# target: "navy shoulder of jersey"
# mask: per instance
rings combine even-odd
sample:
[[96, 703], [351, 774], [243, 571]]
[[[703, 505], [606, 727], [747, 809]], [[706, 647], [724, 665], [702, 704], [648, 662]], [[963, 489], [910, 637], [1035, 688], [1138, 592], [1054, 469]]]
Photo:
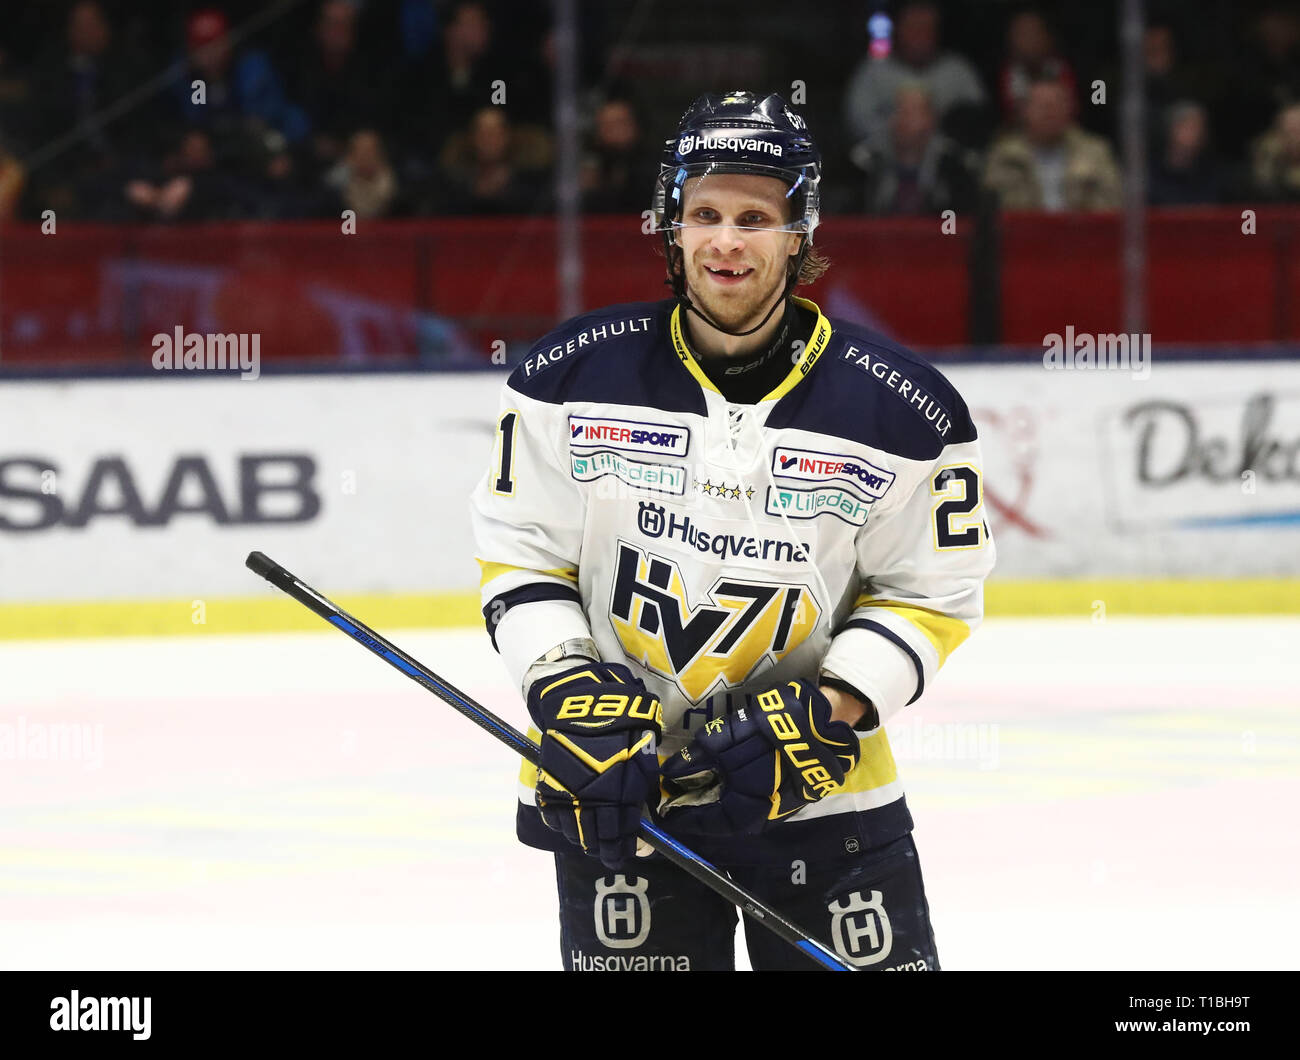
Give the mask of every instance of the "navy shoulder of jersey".
[[538, 341], [512, 372], [508, 384], [518, 392], [545, 403], [584, 402], [649, 406], [666, 411], [705, 412], [704, 400], [694, 379], [676, 363], [668, 327], [675, 301], [670, 299], [657, 302], [627, 303], [609, 306], [569, 319]]
[[916, 460], [935, 460], [946, 445], [974, 440], [978, 435], [965, 403], [951, 383], [930, 362], [871, 329], [832, 318], [832, 337], [805, 380], [781, 399], [767, 421], [769, 426], [798, 428], [828, 434]]

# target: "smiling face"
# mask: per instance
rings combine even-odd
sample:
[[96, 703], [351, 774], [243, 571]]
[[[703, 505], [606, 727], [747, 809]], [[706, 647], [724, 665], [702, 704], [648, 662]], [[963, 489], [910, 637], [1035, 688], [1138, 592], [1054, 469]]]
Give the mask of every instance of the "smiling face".
[[798, 253], [802, 237], [799, 233], [755, 229], [774, 229], [791, 221], [786, 184], [778, 178], [747, 174], [719, 174], [689, 179], [684, 186], [682, 221], [687, 227], [677, 231], [689, 295], [709, 317], [731, 331], [743, 331], [757, 324], [784, 290], [792, 256]]

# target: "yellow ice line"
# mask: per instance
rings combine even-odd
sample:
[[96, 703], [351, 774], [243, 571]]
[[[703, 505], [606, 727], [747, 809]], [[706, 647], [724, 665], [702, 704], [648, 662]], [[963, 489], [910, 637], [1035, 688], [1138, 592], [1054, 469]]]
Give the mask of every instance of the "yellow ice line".
[[[277, 595], [239, 598], [0, 603], [0, 640], [153, 635], [198, 636], [216, 634], [324, 630], [325, 621], [292, 600]], [[1300, 579], [1097, 580], [997, 581], [986, 584], [986, 614], [990, 617], [1045, 615], [1107, 618], [1134, 615], [1300, 614]], [[342, 595], [335, 599], [339, 605], [375, 628], [483, 628], [479, 596], [472, 592], [451, 593]]]

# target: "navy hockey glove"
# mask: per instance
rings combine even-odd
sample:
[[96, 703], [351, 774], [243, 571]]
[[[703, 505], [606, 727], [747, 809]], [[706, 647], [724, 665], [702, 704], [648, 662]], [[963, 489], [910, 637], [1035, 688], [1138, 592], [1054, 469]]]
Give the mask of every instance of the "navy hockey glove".
[[658, 808], [666, 826], [675, 831], [716, 835], [755, 831], [768, 821], [777, 820], [816, 802], [833, 790], [858, 763], [861, 751], [857, 736], [846, 722], [832, 721], [830, 701], [811, 683], [791, 681], [747, 698], [744, 706], [725, 716], [709, 721], [688, 746], [663, 764], [661, 784], [663, 800]]
[[527, 708], [542, 735], [536, 801], [543, 822], [612, 869], [635, 855], [637, 834], [647, 799], [655, 791], [658, 775], [657, 744], [663, 733], [661, 704], [625, 666], [589, 661], [558, 674], [536, 680], [529, 689]]

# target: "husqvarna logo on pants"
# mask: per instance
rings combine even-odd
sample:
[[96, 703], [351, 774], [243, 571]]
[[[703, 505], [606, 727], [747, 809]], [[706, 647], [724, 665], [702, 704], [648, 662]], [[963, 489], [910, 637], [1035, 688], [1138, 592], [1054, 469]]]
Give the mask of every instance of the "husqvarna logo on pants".
[[875, 964], [888, 956], [892, 946], [892, 930], [888, 916], [883, 906], [882, 892], [872, 890], [866, 897], [862, 892], [856, 892], [827, 906], [832, 915], [831, 936], [836, 951], [849, 962], [858, 967]]
[[596, 935], [603, 946], [616, 949], [630, 949], [641, 945], [648, 938], [651, 922], [651, 910], [647, 895], [648, 879], [615, 875], [597, 881], [594, 914]]

